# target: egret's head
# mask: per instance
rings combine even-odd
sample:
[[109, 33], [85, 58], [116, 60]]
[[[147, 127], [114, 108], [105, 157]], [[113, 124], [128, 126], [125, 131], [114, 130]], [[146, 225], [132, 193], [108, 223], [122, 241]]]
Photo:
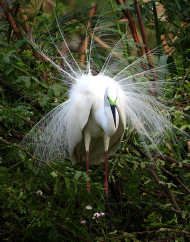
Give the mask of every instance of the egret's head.
[[116, 113], [115, 111], [116, 107], [117, 97], [116, 93], [115, 88], [107, 87], [105, 94], [106, 97], [110, 106], [112, 113], [115, 126], [116, 128]]

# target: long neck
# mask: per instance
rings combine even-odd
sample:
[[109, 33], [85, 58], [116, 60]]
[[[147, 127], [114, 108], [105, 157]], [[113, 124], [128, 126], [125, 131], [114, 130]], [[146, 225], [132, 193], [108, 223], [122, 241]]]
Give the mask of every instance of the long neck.
[[115, 127], [113, 116], [110, 105], [107, 99], [107, 97], [105, 94], [104, 101], [104, 107], [105, 119], [103, 124], [103, 128], [106, 134], [110, 137], [114, 135], [118, 127], [119, 123], [119, 115], [117, 109], [116, 110], [116, 125]]

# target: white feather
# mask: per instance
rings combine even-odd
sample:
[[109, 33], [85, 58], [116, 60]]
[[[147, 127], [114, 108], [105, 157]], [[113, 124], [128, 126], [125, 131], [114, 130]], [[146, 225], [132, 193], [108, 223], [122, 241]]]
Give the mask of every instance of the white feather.
[[[101, 67], [93, 58], [93, 51], [97, 52], [97, 43], [92, 39], [88, 58], [87, 69], [83, 71], [79, 66], [70, 51], [71, 59], [62, 55], [56, 44], [52, 41], [60, 55], [66, 66], [64, 69], [58, 65], [56, 61], [49, 57], [47, 53], [43, 50], [35, 43], [31, 43], [39, 52], [46, 59], [60, 72], [65, 83], [71, 83], [68, 100], [54, 109], [41, 120], [25, 137], [24, 142], [30, 149], [34, 151], [35, 156], [45, 161], [60, 160], [69, 155], [73, 164], [80, 162], [85, 158], [84, 131], [87, 126], [97, 131], [97, 136], [92, 134], [92, 138], [90, 146], [90, 162], [96, 164], [104, 160], [104, 146], [101, 131], [106, 132], [103, 126], [104, 118], [104, 95], [107, 87], [111, 87], [115, 89], [118, 97], [117, 104], [118, 125], [113, 135], [110, 135], [109, 155], [115, 153], [122, 139], [124, 132], [126, 126], [135, 128], [147, 148], [149, 143], [158, 145], [163, 136], [167, 135], [167, 131], [172, 131], [173, 127], [170, 121], [170, 116], [165, 106], [159, 101], [157, 97], [152, 95], [151, 92], [159, 94], [159, 90], [156, 86], [157, 84], [164, 87], [165, 81], [156, 79], [161, 76], [163, 68], [155, 64], [158, 63], [158, 50], [154, 50], [151, 54], [155, 68], [149, 69], [146, 55], [136, 60], [130, 64], [126, 61], [126, 54], [122, 45], [123, 39], [118, 41]], [[69, 48], [62, 33], [61, 34], [68, 50]], [[97, 123], [93, 126], [93, 122], [88, 121], [93, 118]], [[100, 74], [92, 75], [94, 69]], [[95, 109], [100, 105], [100, 111]], [[127, 42], [128, 46], [130, 42], [128, 38]], [[157, 81], [152, 81], [154, 77]], [[94, 117], [93, 112], [97, 112]], [[92, 35], [95, 36], [95, 31]], [[98, 117], [97, 121], [95, 117]]]

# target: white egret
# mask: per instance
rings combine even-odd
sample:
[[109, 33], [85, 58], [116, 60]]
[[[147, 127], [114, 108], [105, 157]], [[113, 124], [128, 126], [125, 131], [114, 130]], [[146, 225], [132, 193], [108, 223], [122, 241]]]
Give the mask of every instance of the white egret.
[[[154, 91], [154, 81], [150, 83], [149, 78], [155, 74], [160, 77], [164, 67], [158, 68], [158, 64], [153, 70], [149, 68], [147, 62], [146, 55], [131, 63], [127, 63], [126, 58], [119, 53], [122, 40], [118, 42], [108, 56], [103, 66], [97, 75], [92, 75], [92, 70], [96, 63], [92, 59], [93, 41], [92, 39], [87, 61], [87, 69], [83, 71], [73, 57], [61, 31], [60, 31], [64, 43], [70, 54], [71, 60], [63, 55], [55, 43], [52, 41], [65, 65], [63, 69], [56, 61], [52, 59], [35, 43], [31, 43], [41, 54], [47, 60], [62, 73], [62, 81], [70, 84], [69, 96], [68, 100], [54, 109], [41, 120], [29, 133], [24, 140], [28, 147], [34, 150], [34, 155], [39, 158], [47, 162], [50, 160], [59, 160], [68, 154], [73, 164], [86, 160], [86, 166], [88, 176], [89, 174], [89, 164], [95, 164], [97, 165], [105, 159], [105, 184], [104, 188], [106, 196], [108, 192], [107, 165], [108, 159], [108, 155], [115, 153], [123, 137], [126, 126], [135, 128], [138, 132], [146, 148], [147, 141], [153, 144], [158, 144], [161, 138], [172, 126], [169, 115], [166, 108], [158, 101], [156, 97], [151, 95], [150, 88]], [[161, 86], [166, 81], [162, 80], [158, 82]], [[90, 186], [88, 182], [87, 189], [90, 193]], [[98, 64], [95, 69], [98, 70]], [[157, 55], [154, 60], [158, 59]]]
[[[115, 153], [120, 143], [124, 133], [126, 125], [126, 108], [125, 94], [117, 83], [110, 78], [102, 75], [93, 76], [90, 74], [81, 77], [75, 85], [74, 84], [70, 91], [70, 99], [72, 103], [73, 112], [76, 112], [77, 118], [76, 120], [72, 120], [73, 123], [70, 122], [70, 128], [75, 130], [75, 127], [80, 130], [81, 134], [77, 139], [70, 152], [70, 156], [73, 164], [80, 162], [81, 152], [84, 160], [86, 156], [87, 175], [89, 168], [89, 164], [99, 164], [104, 158], [105, 153], [105, 193], [107, 196], [108, 188], [107, 173], [108, 151], [109, 148], [110, 154]], [[90, 191], [89, 183], [88, 185], [88, 191]], [[74, 136], [74, 141], [76, 138], [75, 133]]]

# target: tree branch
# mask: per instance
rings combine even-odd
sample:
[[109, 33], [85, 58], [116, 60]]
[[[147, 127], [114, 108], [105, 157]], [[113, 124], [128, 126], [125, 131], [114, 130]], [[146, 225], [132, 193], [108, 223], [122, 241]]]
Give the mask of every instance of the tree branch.
[[[82, 53], [80, 57], [81, 65], [84, 65], [86, 54], [85, 56], [85, 51], [88, 45], [89, 40], [89, 36], [85, 36], [87, 37], [83, 40], [81, 47], [81, 51]], [[97, 7], [97, 4], [92, 4], [92, 8], [91, 8], [89, 16], [91, 17], [95, 15]], [[91, 23], [88, 19], [87, 24], [87, 30], [89, 30], [91, 25]]]
[[39, 162], [37, 163], [41, 163], [47, 166], [61, 177], [64, 178], [65, 178], [62, 174], [50, 165], [49, 163], [54, 163], [51, 161], [46, 162], [38, 158], [33, 156], [29, 151], [28, 153], [28, 149], [24, 147], [21, 146], [21, 145], [14, 143], [12, 143], [4, 139], [2, 138], [4, 137], [0, 137], [0, 142], [1, 142], [7, 145], [16, 147], [17, 148], [23, 151], [33, 160]]
[[5, 14], [10, 25], [15, 33], [15, 34], [17, 38], [17, 39], [21, 39], [22, 36], [20, 31], [11, 13], [10, 14], [10, 10], [7, 4], [2, 0], [0, 0], [0, 5], [2, 8]]
[[163, 167], [161, 167], [161, 170], [164, 171], [164, 172], [172, 177], [184, 188], [186, 192], [190, 193], [190, 189], [185, 186], [185, 185], [177, 176], [170, 172], [166, 169]]
[[[134, 4], [137, 15], [139, 25], [144, 45], [145, 43], [145, 48], [146, 56], [148, 61], [149, 69], [153, 69], [154, 67], [150, 52], [150, 50], [147, 37], [145, 29], [143, 22], [141, 13], [139, 5], [138, 0], [134, 0]], [[153, 73], [152, 73], [154, 81], [158, 80], [157, 79], [157, 76], [155, 72], [153, 70]], [[156, 87], [157, 89], [157, 85], [156, 83]]]
[[42, 107], [37, 103], [34, 103], [32, 99], [28, 97], [24, 94], [16, 90], [10, 85], [4, 82], [0, 79], [0, 85], [4, 86], [5, 88], [11, 91], [17, 95], [24, 98], [26, 101], [27, 102], [29, 103], [34, 107], [41, 112], [43, 111]]
[[[178, 168], [179, 166], [180, 165], [178, 161], [173, 158], [172, 158], [168, 156], [160, 156], [159, 158], [163, 160], [168, 161], [173, 164], [175, 163], [177, 166]], [[189, 172], [190, 172], [190, 165], [188, 164], [182, 164], [182, 166], [180, 168], [184, 169]]]
[[153, 165], [149, 168], [145, 168], [146, 170], [150, 172], [152, 176], [160, 187], [162, 187], [165, 192], [169, 197], [170, 200], [174, 207], [176, 211], [179, 215], [181, 218], [183, 225], [185, 226], [187, 225], [187, 221], [182, 217], [182, 211], [179, 206], [175, 198], [173, 193], [168, 187], [166, 184], [162, 183], [158, 176], [156, 174], [155, 169], [155, 165]]
[[[124, 13], [125, 18], [127, 18], [129, 22], [129, 27], [132, 34], [133, 38], [136, 43], [140, 43], [140, 42], [136, 29], [134, 22], [132, 18], [132, 17], [131, 13], [129, 9], [122, 9], [123, 15]], [[139, 57], [142, 57], [143, 55], [143, 51], [141, 46], [137, 45], [138, 49], [139, 49], [138, 52]], [[122, 5], [123, 3], [123, 1], [119, 0], [115, 0], [118, 6]]]

